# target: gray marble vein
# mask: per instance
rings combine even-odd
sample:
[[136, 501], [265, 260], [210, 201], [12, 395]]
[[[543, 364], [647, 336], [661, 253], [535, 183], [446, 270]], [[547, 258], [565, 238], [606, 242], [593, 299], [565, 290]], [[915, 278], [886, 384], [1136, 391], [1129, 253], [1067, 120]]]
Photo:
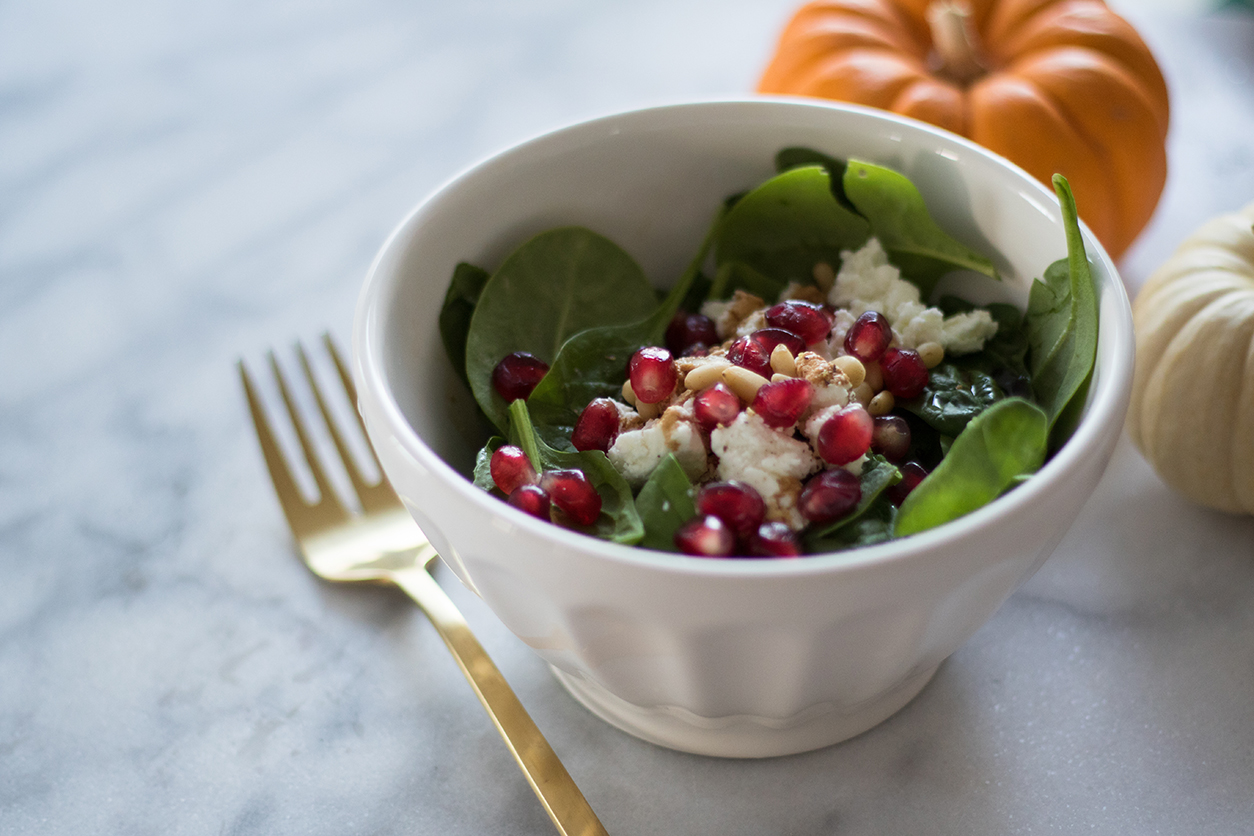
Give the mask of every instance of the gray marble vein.
[[[346, 340], [358, 286], [375, 251], [409, 207], [459, 170], [503, 146], [570, 121], [635, 105], [749, 91], [793, 3], [770, 2], [357, 2], [0, 2], [0, 834], [548, 834], [552, 828], [433, 630], [399, 592], [321, 585], [298, 563], [249, 427], [233, 364], [328, 329]], [[613, 834], [1252, 834], [1254, 826], [1254, 520], [1199, 510], [1170, 493], [1125, 439], [1094, 498], [1056, 553], [902, 712], [862, 737], [819, 752], [762, 762], [709, 759], [662, 750], [614, 731], [576, 704], [479, 601], [444, 573], [443, 581]], [[1174, 12], [1125, 0], [1123, 8], [1159, 55], [1172, 89], [1171, 177], [1155, 219], [1120, 266], [1132, 291], [1203, 219], [1254, 200], [1254, 18], [1235, 13]]]

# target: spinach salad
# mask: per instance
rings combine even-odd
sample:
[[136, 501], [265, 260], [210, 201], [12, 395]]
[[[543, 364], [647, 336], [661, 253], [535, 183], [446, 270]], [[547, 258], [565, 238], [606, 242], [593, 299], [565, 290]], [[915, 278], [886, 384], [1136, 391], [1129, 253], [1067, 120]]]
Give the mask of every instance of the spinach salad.
[[980, 305], [934, 291], [942, 276], [961, 269], [998, 282], [992, 260], [951, 238], [933, 221], [916, 187], [900, 173], [865, 161], [836, 159], [803, 147], [778, 153], [774, 178], [724, 201], [688, 265], [663, 296], [626, 251], [592, 230], [575, 226], [548, 230], [521, 244], [492, 272], [464, 262], [455, 268], [438, 321], [447, 356], [497, 433], [486, 440], [470, 476], [477, 486], [542, 519], [614, 542], [702, 556], [768, 557], [839, 551], [921, 532], [970, 513], [1028, 479], [1071, 436], [1083, 407], [1096, 355], [1097, 299], [1068, 183], [1058, 174], [1053, 183], [1062, 207], [1067, 253], [1032, 283], [1026, 312], [1007, 304]]

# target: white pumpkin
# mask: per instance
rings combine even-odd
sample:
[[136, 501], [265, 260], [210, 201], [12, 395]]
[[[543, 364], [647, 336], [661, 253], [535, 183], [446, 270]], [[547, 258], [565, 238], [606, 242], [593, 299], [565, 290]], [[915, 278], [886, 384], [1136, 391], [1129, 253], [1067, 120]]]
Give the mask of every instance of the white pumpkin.
[[1136, 298], [1133, 308], [1136, 337], [1136, 369], [1127, 426], [1132, 440], [1165, 482], [1195, 502], [1224, 511], [1254, 514], [1254, 202], [1241, 211], [1216, 217], [1197, 229], [1150, 278]]

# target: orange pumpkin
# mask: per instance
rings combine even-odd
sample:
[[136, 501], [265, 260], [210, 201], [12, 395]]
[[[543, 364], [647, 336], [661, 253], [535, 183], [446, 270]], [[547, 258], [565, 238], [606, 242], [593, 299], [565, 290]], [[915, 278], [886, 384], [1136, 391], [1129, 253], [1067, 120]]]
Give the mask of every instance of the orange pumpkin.
[[1165, 183], [1169, 104], [1166, 84], [1152, 54], [1132, 26], [1098, 0], [817, 0], [802, 7], [786, 27], [757, 89], [763, 93], [814, 96], [883, 108], [952, 130], [1012, 160], [1047, 185], [1056, 171], [1068, 177], [1079, 202], [1080, 214], [1113, 257], [1120, 256], [1149, 221]]

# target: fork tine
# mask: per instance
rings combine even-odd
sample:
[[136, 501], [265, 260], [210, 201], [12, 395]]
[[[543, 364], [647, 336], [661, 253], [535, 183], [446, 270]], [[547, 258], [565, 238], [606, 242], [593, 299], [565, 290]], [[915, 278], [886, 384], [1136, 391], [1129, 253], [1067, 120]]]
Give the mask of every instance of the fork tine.
[[283, 511], [293, 531], [301, 534], [319, 527], [318, 523], [320, 516], [311, 505], [307, 503], [301, 494], [294, 477], [278, 444], [251, 377], [244, 363], [241, 359], [237, 364], [257, 437], [269, 472]]
[[359, 489], [364, 508], [374, 509], [396, 507], [402, 504], [383, 471], [373, 447], [369, 442], [363, 420], [359, 410], [355, 384], [342, 357], [329, 333], [323, 333], [323, 342], [326, 350], [332, 361], [352, 407], [351, 411], [363, 438], [367, 438], [366, 449], [380, 475], [379, 483], [365, 487], [364, 491]]
[[319, 493], [319, 501], [313, 507], [318, 509], [318, 520], [324, 526], [330, 526], [347, 520], [350, 516], [348, 511], [340, 501], [328, 478], [310, 438], [305, 422], [297, 409], [283, 373], [278, 364], [275, 354], [272, 350], [268, 355], [270, 365], [281, 395], [307, 464], [314, 479]]
[[[384, 481], [386, 492], [382, 493], [377, 490], [378, 483], [372, 485], [366, 482], [327, 403], [320, 386], [315, 376], [303, 345], [297, 344], [297, 351], [304, 373], [346, 472], [364, 511], [368, 512], [390, 508], [397, 503], [394, 494]], [[356, 415], [356, 405], [353, 401], [353, 411]]]

